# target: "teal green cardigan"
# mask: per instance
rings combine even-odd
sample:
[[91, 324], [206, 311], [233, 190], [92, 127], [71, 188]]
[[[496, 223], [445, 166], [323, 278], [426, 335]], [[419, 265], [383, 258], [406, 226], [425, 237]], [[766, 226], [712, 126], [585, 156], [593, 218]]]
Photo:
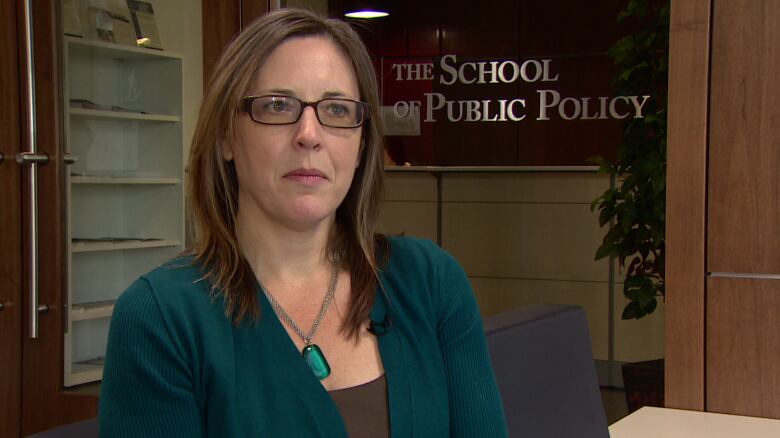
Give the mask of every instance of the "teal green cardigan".
[[[198, 281], [204, 274], [185, 256], [172, 261], [135, 281], [119, 298], [111, 321], [99, 410], [101, 437], [347, 437], [346, 430], [337, 406], [305, 363], [262, 292], [257, 294], [262, 307], [259, 322], [234, 327], [225, 315], [222, 300], [209, 298], [207, 281]], [[377, 339], [388, 383], [391, 437], [501, 437], [507, 435], [502, 405], [493, 374], [477, 304], [464, 271], [452, 257], [431, 242], [401, 237], [390, 237], [391, 258], [381, 271], [381, 281], [387, 294], [378, 289], [370, 318], [382, 322], [386, 315], [393, 326]]]

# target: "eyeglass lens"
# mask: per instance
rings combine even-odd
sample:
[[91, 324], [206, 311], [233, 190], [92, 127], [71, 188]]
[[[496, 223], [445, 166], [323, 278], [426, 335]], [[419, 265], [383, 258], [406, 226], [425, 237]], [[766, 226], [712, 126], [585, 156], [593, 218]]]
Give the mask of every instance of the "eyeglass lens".
[[252, 118], [259, 123], [270, 124], [289, 124], [296, 123], [299, 119], [305, 106], [315, 106], [317, 117], [320, 123], [326, 126], [346, 128], [361, 126], [363, 119], [363, 107], [360, 102], [344, 99], [330, 98], [307, 104], [296, 98], [288, 96], [260, 96], [252, 99], [251, 112]]

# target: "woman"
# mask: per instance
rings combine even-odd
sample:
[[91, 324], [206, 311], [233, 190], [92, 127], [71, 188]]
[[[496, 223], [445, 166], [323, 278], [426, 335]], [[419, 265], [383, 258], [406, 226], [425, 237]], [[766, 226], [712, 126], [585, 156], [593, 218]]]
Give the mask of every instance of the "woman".
[[102, 436], [303, 436], [506, 436], [501, 403], [491, 369], [477, 306], [463, 271], [451, 257], [429, 242], [375, 235], [383, 170], [376, 81], [370, 57], [355, 33], [346, 24], [301, 11], [286, 9], [267, 14], [250, 25], [225, 50], [204, 99], [191, 150], [188, 184], [198, 234], [191, 255], [177, 259], [137, 280], [118, 300], [111, 323], [100, 406]]

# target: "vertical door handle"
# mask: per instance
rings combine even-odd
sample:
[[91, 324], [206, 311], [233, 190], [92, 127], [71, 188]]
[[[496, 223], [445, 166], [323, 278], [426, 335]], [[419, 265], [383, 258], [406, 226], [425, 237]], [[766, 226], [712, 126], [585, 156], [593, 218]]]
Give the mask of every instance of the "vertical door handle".
[[0, 154], [0, 165], [4, 160], [4, 155], [1, 151]]
[[17, 154], [16, 160], [19, 164], [23, 165], [44, 164], [48, 163], [50, 157], [46, 154], [39, 154], [27, 152]]
[[48, 162], [48, 155], [37, 153], [35, 87], [33, 45], [33, 33], [32, 0], [23, 0], [24, 18], [26, 69], [27, 118], [29, 122], [28, 129], [28, 151], [17, 154], [16, 161], [20, 164], [29, 166], [27, 182], [30, 195], [28, 206], [29, 228], [28, 236], [29, 253], [28, 268], [29, 300], [29, 337], [36, 340], [39, 336], [39, 314], [48, 311], [48, 306], [39, 304], [39, 260], [38, 207], [38, 195], [37, 174], [38, 166]]

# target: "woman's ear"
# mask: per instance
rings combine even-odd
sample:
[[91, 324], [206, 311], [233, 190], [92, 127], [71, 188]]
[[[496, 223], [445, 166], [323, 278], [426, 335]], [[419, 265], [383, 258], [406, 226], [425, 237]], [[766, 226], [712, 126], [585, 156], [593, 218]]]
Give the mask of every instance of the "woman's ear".
[[228, 161], [228, 162], [233, 160], [233, 147], [232, 142], [226, 141], [224, 140], [219, 142], [218, 147], [223, 160]]
[[355, 168], [359, 168], [364, 158], [366, 149], [367, 149], [366, 144], [367, 141], [365, 136], [364, 135], [361, 139], [357, 158]]
[[355, 168], [359, 168], [365, 157], [368, 146], [369, 139], [371, 135], [370, 128], [367, 126], [368, 122], [367, 120], [362, 128], [360, 144], [358, 153], [358, 157]]

